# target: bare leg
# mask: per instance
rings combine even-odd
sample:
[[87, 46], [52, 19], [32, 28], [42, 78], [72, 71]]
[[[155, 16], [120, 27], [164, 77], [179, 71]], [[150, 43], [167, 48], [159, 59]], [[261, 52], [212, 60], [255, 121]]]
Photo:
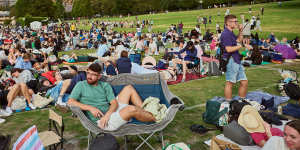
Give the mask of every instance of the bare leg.
[[187, 62], [186, 61], [182, 61], [183, 71], [183, 78], [181, 79], [185, 80], [186, 78], [187, 66]]
[[126, 107], [121, 110], [120, 113], [121, 117], [125, 120], [128, 121], [132, 118], [136, 118], [138, 120], [142, 122], [152, 122], [156, 120], [153, 115], [149, 112], [146, 111], [141, 108], [134, 106], [129, 105], [129, 106]]
[[15, 84], [10, 90], [7, 96], [7, 100], [8, 102], [7, 106], [10, 107], [11, 107], [13, 101], [19, 93], [21, 89], [20, 84]]
[[64, 81], [63, 80], [63, 84], [60, 92], [60, 95], [64, 95], [66, 92], [71, 83], [71, 79], [69, 79]]
[[132, 85], [129, 85], [125, 86], [119, 94], [118, 97], [118, 102], [125, 104], [129, 104], [130, 101], [133, 105], [134, 105], [140, 108], [142, 107], [142, 103], [143, 103], [141, 98]]
[[20, 83], [21, 91], [23, 95], [26, 99], [29, 105], [31, 102], [31, 94], [30, 96], [29, 90], [26, 84], [24, 83]]
[[226, 101], [227, 100], [231, 100], [232, 98], [232, 91], [233, 83], [228, 81], [226, 81], [224, 92]]
[[239, 95], [241, 98], [245, 98], [247, 93], [248, 84], [248, 80], [243, 80], [241, 81], [240, 82], [239, 91]]

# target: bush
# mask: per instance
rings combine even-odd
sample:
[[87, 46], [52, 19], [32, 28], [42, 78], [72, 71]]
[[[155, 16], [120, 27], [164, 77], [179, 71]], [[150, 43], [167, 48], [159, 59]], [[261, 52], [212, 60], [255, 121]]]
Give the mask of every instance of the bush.
[[25, 26], [25, 22], [24, 17], [20, 17], [16, 19], [16, 22], [18, 25]]
[[21, 17], [17, 18], [17, 21], [16, 19], [17, 24], [21, 25], [22, 26], [29, 26], [31, 22], [38, 21], [44, 23], [42, 24], [47, 24], [48, 22], [42, 21], [47, 19], [47, 17], [33, 17], [30, 15], [26, 15], [25, 17]]
[[10, 25], [10, 24], [12, 20], [11, 19], [7, 19], [5, 20], [4, 21], [4, 25]]

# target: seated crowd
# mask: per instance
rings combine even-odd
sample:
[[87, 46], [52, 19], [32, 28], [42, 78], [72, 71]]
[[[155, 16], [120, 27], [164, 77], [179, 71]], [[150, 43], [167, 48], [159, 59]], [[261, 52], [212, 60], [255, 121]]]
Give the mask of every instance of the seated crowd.
[[[195, 29], [183, 34], [177, 30], [176, 25], [167, 30], [167, 32], [159, 33], [150, 32], [143, 34], [136, 32], [117, 32], [112, 29], [119, 26], [128, 25], [127, 23], [96, 22], [90, 22], [92, 26], [90, 31], [76, 30], [76, 26], [80, 23], [64, 23], [60, 25], [46, 25], [37, 31], [32, 30], [26, 27], [21, 27], [9, 28], [2, 25], [0, 35], [0, 62], [1, 74], [0, 78], [1, 82], [1, 103], [0, 116], [9, 116], [13, 114], [12, 106], [17, 96], [24, 96], [27, 104], [30, 109], [36, 109], [32, 102], [33, 94], [38, 94], [44, 97], [50, 97], [54, 99], [52, 103], [63, 106], [72, 105], [77, 106], [86, 111], [87, 116], [102, 129], [112, 131], [117, 129], [128, 122], [133, 118], [143, 122], [155, 122], [156, 120], [152, 114], [142, 109], [142, 100], [132, 85], [126, 85], [118, 95], [114, 95], [111, 85], [99, 79], [125, 73], [138, 74], [156, 73], [163, 69], [167, 68], [175, 72], [175, 74], [182, 74], [182, 83], [186, 80], [189, 66], [198, 62], [201, 68], [203, 67], [203, 57], [214, 57], [212, 51], [215, 51], [216, 57], [220, 55], [221, 47], [219, 44], [221, 31], [215, 34], [207, 30], [204, 36], [199, 32], [200, 25], [197, 25]], [[289, 42], [285, 37], [279, 42], [273, 33], [265, 40], [259, 38], [258, 34], [252, 35], [244, 42], [252, 46], [254, 50], [246, 50], [244, 60], [256, 65], [260, 65], [263, 61], [263, 54], [266, 52], [273, 52], [276, 45], [285, 45], [293, 49], [297, 54], [296, 58], [300, 59], [300, 42], [298, 37]], [[256, 144], [262, 147], [268, 144], [272, 135], [276, 135], [283, 136], [286, 143], [290, 149], [299, 148], [299, 142], [300, 138], [299, 129], [299, 121], [294, 121], [287, 124], [283, 133], [272, 128], [264, 122], [262, 122], [262, 130], [269, 131], [265, 134], [251, 134]], [[75, 53], [59, 57], [58, 52], [63, 51], [75, 50], [79, 48], [97, 49], [96, 53], [85, 56], [79, 56]], [[153, 62], [147, 62], [142, 65], [140, 61], [142, 56], [150, 56], [164, 54], [163, 67], [155, 66]], [[74, 65], [79, 62], [89, 62], [89, 67]], [[137, 61], [132, 60], [131, 56], [136, 56], [140, 53], [140, 57]], [[0, 124], [6, 120], [0, 118]], [[60, 65], [64, 63], [73, 65]], [[273, 139], [279, 141], [283, 139]]]

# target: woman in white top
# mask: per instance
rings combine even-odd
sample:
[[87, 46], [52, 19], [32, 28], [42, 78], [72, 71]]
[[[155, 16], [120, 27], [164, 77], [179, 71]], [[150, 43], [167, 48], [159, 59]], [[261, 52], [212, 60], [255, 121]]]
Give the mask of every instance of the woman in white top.
[[149, 49], [149, 55], [154, 55], [152, 54], [156, 55], [160, 55], [158, 53], [156, 41], [155, 43], [152, 38], [150, 38]]
[[292, 121], [287, 123], [284, 128], [284, 137], [272, 136], [266, 143], [262, 149], [263, 150], [300, 150], [300, 120], [294, 120]]

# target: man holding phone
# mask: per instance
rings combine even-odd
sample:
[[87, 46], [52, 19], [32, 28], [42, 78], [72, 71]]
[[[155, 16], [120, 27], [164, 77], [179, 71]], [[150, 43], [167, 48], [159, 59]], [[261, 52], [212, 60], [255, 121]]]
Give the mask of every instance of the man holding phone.
[[[226, 81], [224, 93], [225, 93], [225, 98], [228, 102], [232, 100], [232, 89], [233, 85], [237, 82], [240, 82], [239, 91], [239, 95], [241, 99], [244, 99], [246, 96], [248, 86], [248, 82], [243, 65], [241, 63], [242, 56], [239, 54], [239, 50], [243, 47], [245, 47], [248, 49], [253, 49], [250, 45], [242, 43], [243, 39], [242, 33], [243, 31], [243, 25], [238, 23], [237, 17], [234, 15], [228, 15], [226, 16], [225, 17], [225, 28], [221, 35], [220, 40], [221, 38], [221, 44], [225, 47], [225, 51], [223, 55], [223, 58], [228, 60], [228, 63], [226, 67]], [[239, 29], [239, 33], [238, 36], [234, 35], [233, 30], [235, 29]]]

